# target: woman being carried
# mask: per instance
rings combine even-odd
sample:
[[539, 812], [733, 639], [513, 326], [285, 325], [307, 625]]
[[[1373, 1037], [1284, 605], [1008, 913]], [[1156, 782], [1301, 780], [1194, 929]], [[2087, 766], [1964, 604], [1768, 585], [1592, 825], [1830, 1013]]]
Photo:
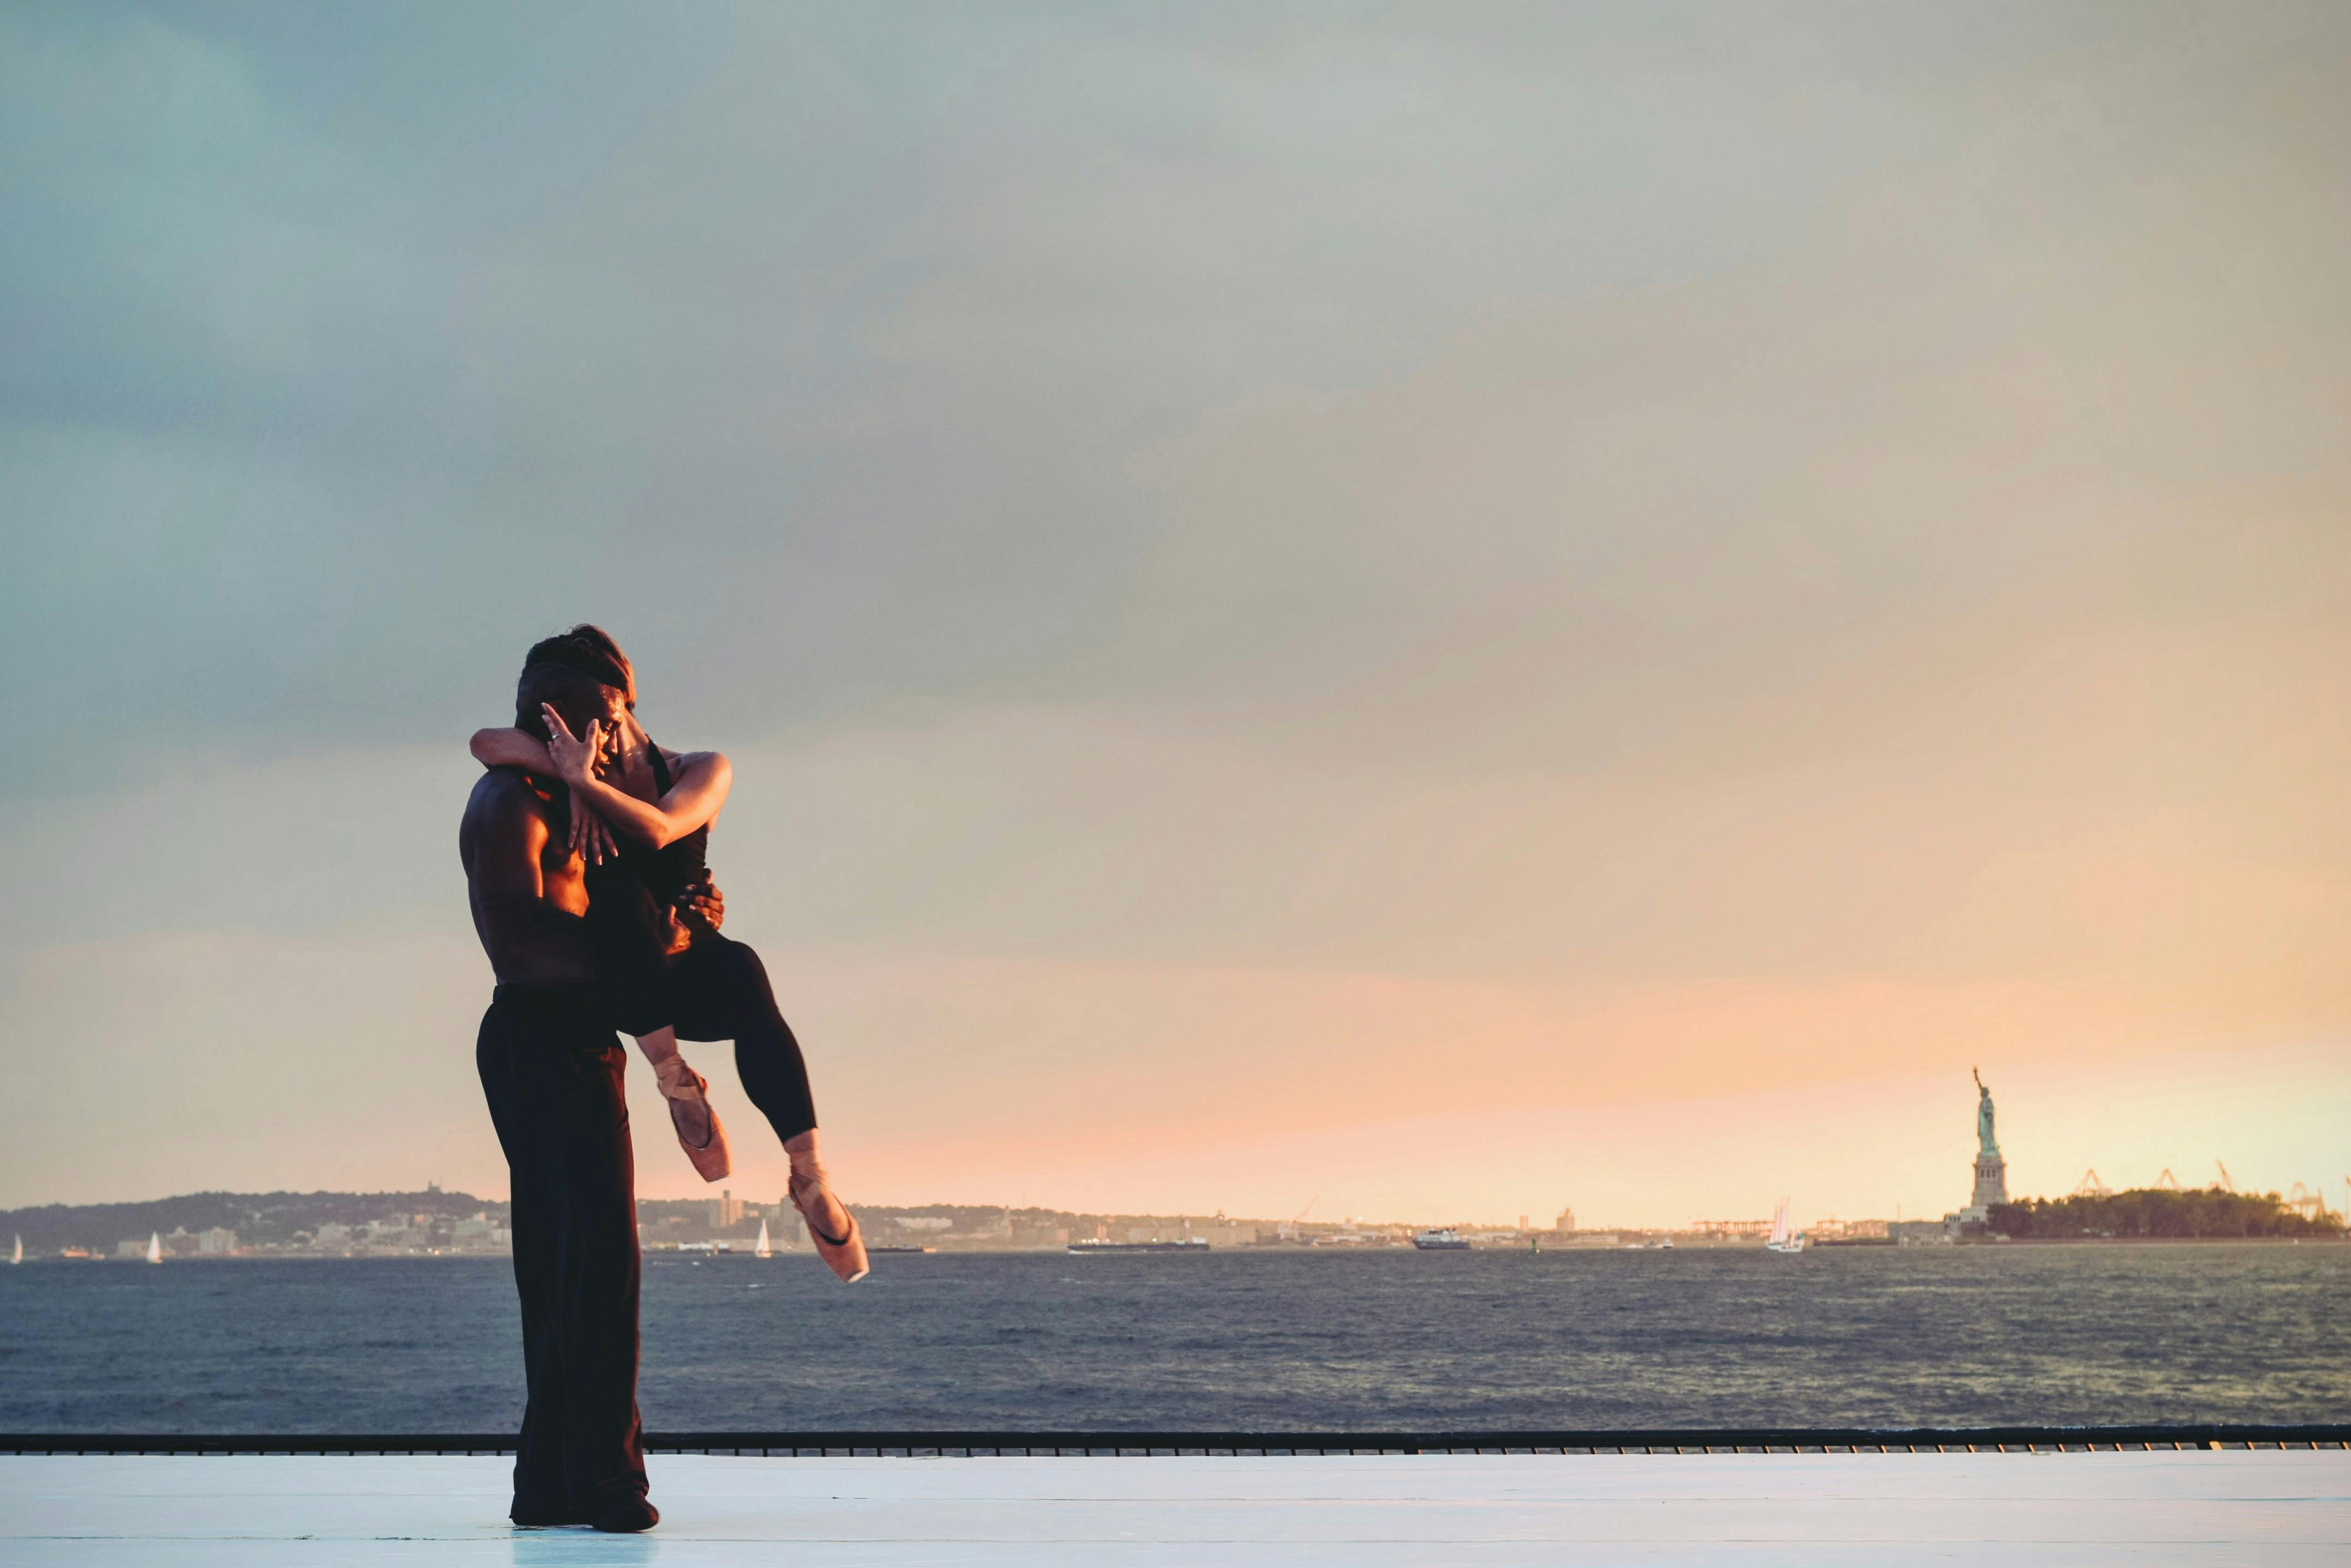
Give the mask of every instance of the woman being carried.
[[587, 856], [590, 933], [618, 1026], [636, 1037], [672, 1106], [681, 1142], [706, 1180], [716, 1180], [728, 1167], [723, 1130], [703, 1094], [706, 1085], [676, 1051], [676, 1040], [733, 1040], [743, 1088], [779, 1136], [790, 1164], [789, 1193], [821, 1258], [851, 1283], [867, 1272], [866, 1252], [856, 1222], [828, 1186], [820, 1155], [816, 1121], [803, 1053], [777, 1006], [764, 966], [753, 948], [722, 936], [701, 910], [716, 903], [705, 869], [708, 833], [731, 786], [731, 765], [717, 752], [675, 753], [654, 745], [636, 720], [634, 670], [610, 635], [589, 624], [534, 644], [525, 664], [555, 663], [593, 676], [611, 693], [605, 714], [577, 737], [551, 709], [543, 714], [544, 737], [512, 728], [484, 729], [473, 737], [472, 754], [486, 767], [510, 766], [559, 779], [570, 790], [573, 847]]

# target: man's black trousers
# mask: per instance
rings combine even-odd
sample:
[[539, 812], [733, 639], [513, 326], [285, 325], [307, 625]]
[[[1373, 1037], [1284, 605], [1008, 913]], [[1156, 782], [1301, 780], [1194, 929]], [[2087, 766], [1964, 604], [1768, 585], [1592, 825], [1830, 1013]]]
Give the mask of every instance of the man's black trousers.
[[499, 986], [481, 1025], [475, 1056], [488, 1105], [510, 1169], [514, 1268], [520, 1300], [528, 1396], [515, 1471], [514, 1516], [519, 1523], [587, 1522], [613, 1500], [647, 1490], [635, 1394], [639, 1359], [640, 1258], [635, 1222], [632, 1157], [622, 1085], [625, 1057], [594, 986]]

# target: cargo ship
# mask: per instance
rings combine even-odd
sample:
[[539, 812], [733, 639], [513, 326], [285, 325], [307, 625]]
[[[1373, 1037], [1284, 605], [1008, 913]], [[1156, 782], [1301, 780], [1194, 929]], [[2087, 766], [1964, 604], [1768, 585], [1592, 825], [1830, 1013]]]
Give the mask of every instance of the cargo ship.
[[1451, 1228], [1427, 1229], [1416, 1235], [1412, 1238], [1412, 1244], [1417, 1250], [1469, 1250], [1472, 1244]]

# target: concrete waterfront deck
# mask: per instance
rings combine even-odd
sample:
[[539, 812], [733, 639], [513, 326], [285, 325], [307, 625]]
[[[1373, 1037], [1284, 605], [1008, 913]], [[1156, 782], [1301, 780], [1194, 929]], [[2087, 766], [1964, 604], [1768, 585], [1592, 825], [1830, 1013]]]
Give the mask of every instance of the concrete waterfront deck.
[[630, 1564], [998, 1565], [1421, 1565], [1573, 1568], [1585, 1564], [1895, 1565], [1914, 1563], [2335, 1565], [2351, 1560], [2351, 1450], [2323, 1449], [2123, 1452], [867, 1458], [653, 1457], [653, 1493], [666, 1518], [650, 1536], [604, 1538], [581, 1530], [513, 1531], [501, 1517], [510, 1459], [495, 1456], [0, 1456], [0, 1561], [17, 1568], [461, 1564]]

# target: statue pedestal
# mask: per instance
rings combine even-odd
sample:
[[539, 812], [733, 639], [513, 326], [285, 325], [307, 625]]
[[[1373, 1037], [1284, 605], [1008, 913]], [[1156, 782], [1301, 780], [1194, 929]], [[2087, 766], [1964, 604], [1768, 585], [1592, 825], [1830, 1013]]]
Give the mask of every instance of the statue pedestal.
[[1987, 1219], [1991, 1206], [2008, 1202], [2004, 1158], [1995, 1155], [1989, 1156], [1980, 1156], [1974, 1164], [1974, 1186], [1970, 1204], [1959, 1215], [1964, 1221], [1980, 1222]]

